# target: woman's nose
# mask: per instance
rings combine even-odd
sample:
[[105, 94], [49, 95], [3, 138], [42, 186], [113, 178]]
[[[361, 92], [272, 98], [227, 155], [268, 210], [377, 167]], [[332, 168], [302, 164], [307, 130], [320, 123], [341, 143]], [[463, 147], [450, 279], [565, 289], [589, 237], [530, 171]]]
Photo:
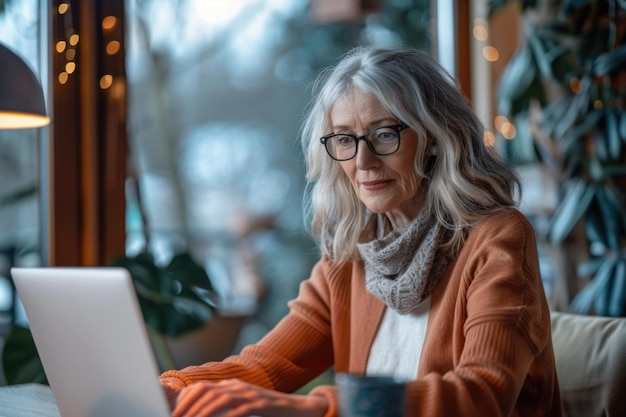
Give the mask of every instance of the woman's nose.
[[379, 156], [373, 153], [369, 148], [366, 142], [363, 140], [358, 144], [357, 152], [355, 156], [356, 164], [358, 169], [367, 169], [375, 166], [379, 164], [380, 160]]

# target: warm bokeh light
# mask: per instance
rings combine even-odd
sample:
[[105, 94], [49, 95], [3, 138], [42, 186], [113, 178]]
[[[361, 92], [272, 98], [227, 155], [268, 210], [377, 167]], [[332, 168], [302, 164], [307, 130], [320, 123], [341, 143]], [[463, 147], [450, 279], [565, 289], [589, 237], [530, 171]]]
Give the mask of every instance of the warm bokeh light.
[[487, 46], [483, 47], [483, 55], [485, 59], [491, 62], [496, 62], [499, 58], [499, 52], [495, 47], [491, 46]]
[[76, 51], [75, 49], [68, 49], [66, 52], [66, 58], [68, 61], [72, 61], [75, 59]]
[[77, 65], [73, 62], [69, 62], [65, 64], [65, 69], [68, 74], [70, 74], [74, 73], [76, 66]]
[[490, 147], [494, 147], [495, 145], [495, 135], [490, 131], [485, 131], [483, 137], [483, 141], [486, 146]]
[[56, 51], [59, 53], [63, 53], [61, 52], [65, 51], [67, 45], [65, 41], [58, 41], [56, 44]]
[[119, 52], [120, 48], [120, 42], [118, 41], [111, 41], [107, 43], [106, 49], [106, 53], [109, 55], [113, 55]]
[[504, 137], [509, 140], [514, 139], [516, 135], [516, 130], [515, 126], [511, 123], [507, 122], [503, 124], [501, 128], [501, 132]]
[[60, 84], [66, 84], [69, 78], [69, 75], [65, 72], [61, 72], [58, 77], [58, 80]]
[[117, 22], [117, 21], [116, 17], [112, 16], [106, 16], [102, 21], [102, 28], [105, 30], [110, 30], [114, 28]]
[[593, 105], [595, 109], [600, 109], [604, 107], [603, 102], [600, 100], [595, 100]]
[[479, 41], [486, 41], [488, 38], [488, 24], [486, 20], [481, 18], [475, 18], [474, 21], [474, 25], [472, 31], [474, 38]]
[[79, 40], [79, 35], [77, 34], [72, 34], [69, 38], [69, 43], [71, 46], [75, 46], [78, 44]]
[[108, 74], [101, 77], [100, 82], [99, 84], [101, 89], [107, 89], [111, 86], [113, 81], [113, 77], [110, 75]]
[[497, 131], [502, 132], [503, 128], [503, 126], [505, 123], [509, 123], [509, 121], [507, 117], [502, 115], [499, 115], [494, 118], [494, 127], [495, 127]]
[[472, 30], [473, 35], [476, 40], [481, 41], [486, 41], [488, 38], [488, 33], [487, 29], [481, 26], [474, 26]]
[[574, 93], [578, 94], [582, 92], [582, 83], [580, 79], [573, 77], [575, 78], [571, 78], [569, 84], [571, 89]]
[[60, 5], [59, 3], [58, 10], [57, 8], [59, 14], [62, 15], [66, 13], [69, 9], [69, 4], [65, 3], [61, 3]]

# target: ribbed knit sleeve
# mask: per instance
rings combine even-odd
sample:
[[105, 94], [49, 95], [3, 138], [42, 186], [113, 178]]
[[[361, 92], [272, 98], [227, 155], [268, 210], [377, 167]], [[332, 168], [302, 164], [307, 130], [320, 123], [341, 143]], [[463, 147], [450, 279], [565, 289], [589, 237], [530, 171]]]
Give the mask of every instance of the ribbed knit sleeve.
[[293, 392], [332, 366], [334, 360], [330, 325], [329, 294], [321, 264], [313, 269], [311, 279], [302, 282], [298, 298], [289, 303], [290, 313], [279, 322], [275, 328], [256, 344], [245, 347], [240, 354], [229, 357], [220, 362], [211, 362], [178, 370], [166, 371], [160, 378], [178, 378], [188, 384], [198, 381], [236, 378], [259, 386], [284, 392]]
[[493, 217], [474, 227], [448, 279], [438, 290], [439, 310], [429, 323], [422, 360], [420, 377], [408, 384], [409, 416], [421, 417], [448, 416], [560, 416], [560, 405], [550, 333], [550, 317], [539, 270], [534, 233], [531, 225], [521, 213], [511, 210]]
[[[550, 315], [542, 284], [533, 229], [527, 219], [517, 210], [506, 210], [483, 221], [471, 230], [457, 258], [450, 264], [432, 294], [427, 329], [416, 379], [407, 383], [407, 417], [511, 416], [516, 417], [561, 417], [560, 400], [550, 330]], [[310, 278], [302, 283], [298, 297], [289, 303], [290, 313], [258, 343], [244, 348], [241, 353], [224, 360], [164, 373], [161, 378], [177, 378], [187, 385], [196, 381], [237, 378], [259, 386], [284, 392], [293, 392], [333, 365], [336, 372], [365, 373], [369, 352], [385, 310], [384, 304], [365, 289], [363, 264], [359, 262], [335, 264], [324, 258], [314, 268]], [[337, 417], [337, 400], [335, 387], [321, 386], [313, 389], [310, 394], [326, 397], [330, 405], [324, 417]]]

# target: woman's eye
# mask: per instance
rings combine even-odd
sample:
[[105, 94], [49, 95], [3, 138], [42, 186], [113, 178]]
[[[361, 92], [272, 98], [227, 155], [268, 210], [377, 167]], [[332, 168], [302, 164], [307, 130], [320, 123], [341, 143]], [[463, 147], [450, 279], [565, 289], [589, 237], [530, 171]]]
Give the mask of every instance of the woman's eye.
[[346, 146], [350, 145], [354, 142], [353, 141], [352, 137], [348, 136], [338, 136], [337, 135], [336, 140], [339, 145]]
[[389, 141], [394, 140], [396, 139], [396, 135], [394, 131], [390, 130], [385, 130], [377, 132], [375, 139], [379, 141]]

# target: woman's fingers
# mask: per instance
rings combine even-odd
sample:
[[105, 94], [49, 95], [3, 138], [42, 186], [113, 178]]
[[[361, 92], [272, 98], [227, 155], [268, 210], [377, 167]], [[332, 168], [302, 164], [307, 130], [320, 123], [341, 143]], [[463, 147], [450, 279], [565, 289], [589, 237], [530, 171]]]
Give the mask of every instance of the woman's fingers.
[[216, 382], [198, 382], [184, 388], [179, 393], [173, 413], [173, 417], [241, 417], [256, 416], [267, 417], [322, 416], [327, 408], [328, 404], [320, 403], [321, 399], [314, 401], [307, 396], [296, 395], [283, 393], [263, 388], [235, 379]]
[[238, 384], [234, 384], [227, 381], [222, 381], [218, 382], [208, 382], [196, 383], [187, 387], [181, 391], [176, 402], [176, 406], [173, 413], [173, 417], [184, 417], [191, 416], [198, 417], [221, 416], [225, 412], [249, 400], [250, 396], [250, 391], [243, 388], [242, 383]]

